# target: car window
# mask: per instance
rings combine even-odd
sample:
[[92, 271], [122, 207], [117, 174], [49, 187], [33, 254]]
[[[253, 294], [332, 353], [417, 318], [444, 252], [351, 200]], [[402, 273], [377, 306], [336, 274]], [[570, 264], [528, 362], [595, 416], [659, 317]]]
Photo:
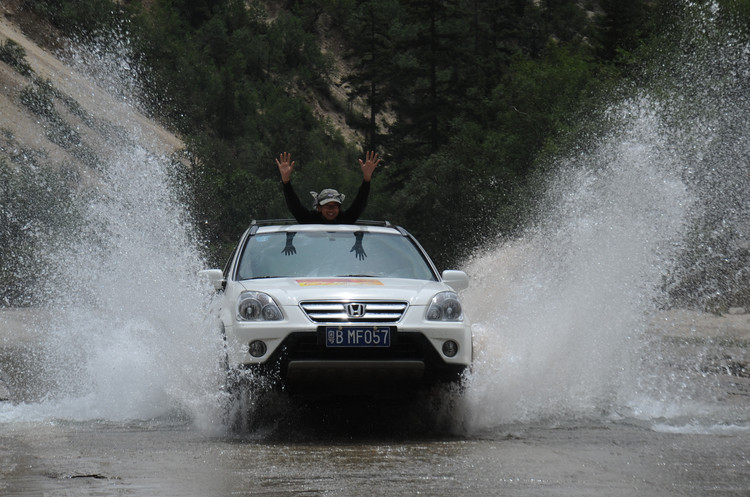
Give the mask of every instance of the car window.
[[237, 274], [239, 279], [274, 277], [317, 277], [362, 276], [403, 278], [429, 280], [436, 279], [429, 265], [418, 249], [408, 238], [398, 234], [363, 232], [304, 232], [258, 233], [250, 237], [241, 256]]

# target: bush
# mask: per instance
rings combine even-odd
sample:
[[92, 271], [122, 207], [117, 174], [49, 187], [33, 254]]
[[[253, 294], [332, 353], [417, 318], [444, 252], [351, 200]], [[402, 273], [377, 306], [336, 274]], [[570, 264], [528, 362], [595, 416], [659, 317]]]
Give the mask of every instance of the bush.
[[11, 66], [19, 73], [24, 76], [31, 76], [33, 72], [31, 67], [26, 60], [26, 53], [23, 47], [13, 40], [8, 39], [4, 43], [0, 44], [0, 61], [4, 62]]

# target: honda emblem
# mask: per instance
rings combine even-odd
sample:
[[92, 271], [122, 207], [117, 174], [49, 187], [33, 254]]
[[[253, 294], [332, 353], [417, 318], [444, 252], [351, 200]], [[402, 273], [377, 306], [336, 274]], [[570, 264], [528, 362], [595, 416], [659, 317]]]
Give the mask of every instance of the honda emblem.
[[365, 304], [357, 303], [351, 303], [346, 305], [346, 310], [349, 317], [363, 317], [366, 312], [366, 308]]

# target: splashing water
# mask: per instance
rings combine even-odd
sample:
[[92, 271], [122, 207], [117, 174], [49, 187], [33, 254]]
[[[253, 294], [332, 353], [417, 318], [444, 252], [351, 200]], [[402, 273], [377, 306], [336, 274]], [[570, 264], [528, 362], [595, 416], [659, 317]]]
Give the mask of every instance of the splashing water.
[[643, 328], [645, 313], [652, 308], [652, 301], [673, 241], [681, 237], [692, 200], [679, 175], [679, 158], [665, 156], [657, 146], [661, 134], [657, 112], [636, 113], [617, 135], [603, 141], [594, 154], [560, 164], [549, 188], [544, 221], [530, 229], [521, 239], [475, 257], [468, 267], [476, 293], [490, 285], [503, 290], [482, 297], [470, 293], [466, 302], [481, 301], [472, 305], [478, 353], [471, 389], [474, 396], [496, 400], [487, 404], [489, 412], [477, 411], [478, 423], [590, 412], [611, 405], [618, 393], [614, 387], [624, 382], [631, 352], [637, 347], [637, 332]]
[[206, 296], [196, 278], [201, 263], [186, 226], [180, 222], [184, 215], [169, 191], [168, 163], [135, 146], [109, 160], [104, 183], [106, 190], [88, 206], [89, 220], [101, 229], [94, 244], [88, 237], [71, 251], [60, 255], [57, 289], [72, 284], [72, 290], [56, 300], [61, 312], [59, 323], [45, 348], [55, 361], [47, 366], [57, 382], [56, 390], [75, 396], [78, 391], [95, 397], [88, 402], [89, 416], [148, 418], [167, 412], [183, 403], [200, 402], [195, 396], [216, 390], [220, 349], [217, 335], [210, 334], [206, 322]]
[[[653, 79], [632, 96], [604, 111], [600, 136], [585, 152], [558, 159], [539, 210], [541, 220], [517, 239], [476, 254], [465, 266], [473, 284], [464, 297], [474, 324], [476, 361], [468, 392], [469, 422], [476, 430], [508, 423], [558, 419], [633, 418], [680, 420], [710, 419], [712, 423], [750, 424], [750, 406], [726, 403], [702, 390], [708, 380], [699, 362], [707, 354], [688, 352], [679, 371], [670, 371], [663, 356], [664, 348], [648, 337], [649, 322], [659, 303], [669, 302], [664, 283], [689, 288], [694, 297], [710, 297], [711, 284], [701, 289], [688, 278], [696, 273], [709, 274], [717, 269], [711, 257], [700, 255], [717, 251], [721, 240], [735, 237], [718, 255], [724, 262], [741, 254], [750, 232], [747, 227], [750, 186], [747, 170], [750, 159], [750, 108], [747, 76], [750, 71], [750, 45], [714, 26], [709, 10], [696, 12], [684, 35], [686, 54], [674, 54], [654, 65]], [[706, 250], [698, 251], [686, 241], [698, 232], [704, 236]]]
[[[127, 46], [122, 44], [103, 49], [74, 52], [69, 61], [84, 77], [73, 72], [55, 83], [71, 98], [86, 100], [83, 109], [98, 108], [97, 114], [88, 116], [87, 144], [97, 155], [82, 174], [84, 185], [75, 197], [82, 217], [80, 232], [67, 236], [68, 242], [51, 246], [50, 251], [42, 254], [48, 273], [37, 293], [43, 296], [46, 319], [36, 321], [33, 359], [25, 372], [26, 402], [15, 406], [0, 403], [0, 419], [140, 420], [166, 416], [186, 417], [200, 423], [214, 423], [219, 402], [221, 339], [207, 323], [208, 290], [196, 275], [204, 265], [184, 209], [177, 199], [176, 168], [184, 167], [165, 154], [177, 141], [151, 125], [134, 111], [133, 90], [137, 83], [129, 72]], [[89, 74], [92, 67], [99, 71], [95, 78]], [[94, 80], [106, 83], [105, 92]]]

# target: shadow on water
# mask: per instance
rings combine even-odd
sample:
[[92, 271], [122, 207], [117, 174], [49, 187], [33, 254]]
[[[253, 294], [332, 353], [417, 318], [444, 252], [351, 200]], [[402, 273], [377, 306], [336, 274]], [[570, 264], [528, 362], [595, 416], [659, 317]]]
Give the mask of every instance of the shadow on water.
[[231, 400], [227, 412], [227, 433], [230, 438], [243, 441], [282, 442], [332, 442], [441, 439], [462, 436], [461, 415], [464, 405], [464, 392], [456, 386], [441, 386], [429, 391], [414, 392], [385, 397], [355, 396], [316, 397], [310, 396], [290, 395], [284, 392], [245, 393]]

